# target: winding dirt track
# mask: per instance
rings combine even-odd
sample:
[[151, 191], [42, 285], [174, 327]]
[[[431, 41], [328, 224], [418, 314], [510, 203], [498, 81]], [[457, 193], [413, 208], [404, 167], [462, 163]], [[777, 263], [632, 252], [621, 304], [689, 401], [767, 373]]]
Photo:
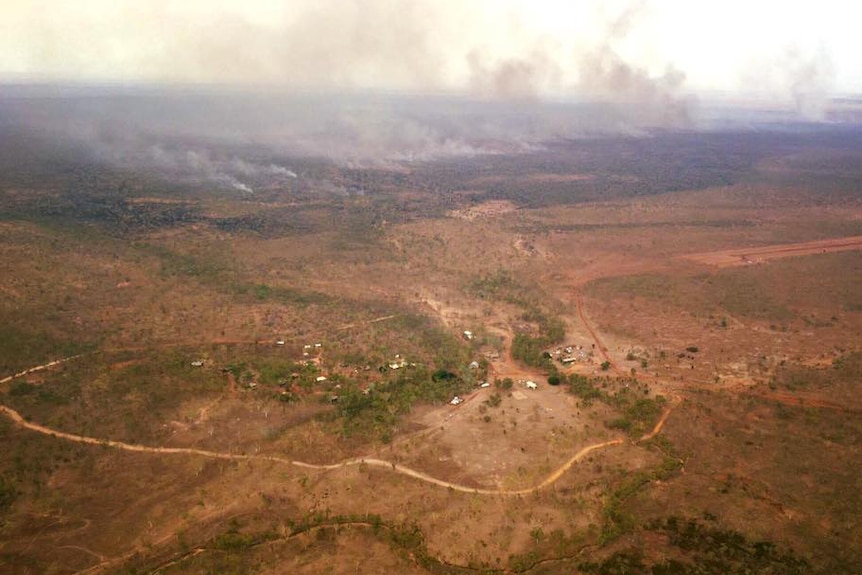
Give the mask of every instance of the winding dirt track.
[[[624, 439], [615, 439], [586, 446], [577, 452], [540, 483], [532, 487], [508, 490], [471, 487], [439, 479], [417, 470], [389, 461], [372, 457], [359, 457], [331, 464], [316, 464], [275, 456], [237, 454], [189, 448], [147, 446], [68, 433], [27, 421], [20, 413], [9, 407], [0, 405], [0, 411], [17, 424], [32, 431], [74, 442], [108, 447], [133, 452], [188, 455], [227, 460], [248, 460], [273, 462], [311, 470], [328, 471], [359, 465], [378, 467], [428, 483], [461, 492], [486, 495], [518, 496], [536, 492], [557, 482], [573, 465], [592, 452], [624, 443]], [[581, 294], [576, 295], [578, 315], [590, 333], [603, 357], [618, 371], [608, 354], [605, 346], [585, 316]], [[0, 380], [0, 384], [25, 375], [55, 366], [82, 356], [76, 355], [31, 368]], [[673, 408], [680, 402], [678, 397], [666, 409], [652, 430], [636, 442], [646, 441], [659, 434]], [[383, 321], [395, 316], [385, 316], [371, 321]]]
[[411, 468], [388, 461], [371, 457], [363, 457], [351, 459], [332, 464], [314, 464], [275, 456], [235, 454], [190, 448], [156, 447], [128, 443], [112, 440], [107, 440], [67, 433], [27, 421], [16, 411], [6, 406], [0, 405], [0, 410], [15, 423], [27, 429], [46, 435], [79, 443], [104, 446], [127, 451], [164, 454], [181, 454], [228, 460], [244, 460], [265, 461], [285, 464], [307, 469], [329, 471], [351, 466], [362, 465], [377, 467], [417, 479], [421, 481], [461, 492], [488, 495], [522, 495], [529, 494], [551, 485], [560, 479], [565, 472], [586, 455], [597, 450], [624, 443], [623, 439], [614, 439], [585, 447], [579, 451], [538, 485], [529, 488], [514, 490], [476, 488], [442, 480]]
[[650, 432], [643, 435], [638, 441], [638, 443], [648, 441], [660, 433], [670, 414], [673, 409], [681, 400], [680, 396], [675, 396], [673, 401], [664, 411], [662, 415], [654, 427]]
[[[540, 483], [532, 487], [511, 490], [501, 489], [476, 488], [439, 479], [417, 470], [389, 461], [372, 457], [363, 457], [345, 460], [334, 464], [314, 464], [276, 456], [236, 454], [189, 448], [147, 446], [85, 436], [64, 432], [28, 421], [17, 411], [7, 406], [0, 405], [0, 411], [15, 423], [29, 430], [46, 435], [79, 443], [103, 446], [133, 452], [188, 455], [227, 460], [242, 460], [265, 461], [289, 465], [306, 469], [329, 471], [359, 465], [378, 467], [428, 483], [460, 492], [487, 495], [517, 496], [533, 493], [557, 482], [573, 465], [592, 452], [624, 443], [624, 439], [615, 439], [587, 446], [581, 449]], [[9, 381], [15, 377], [50, 367], [74, 359], [70, 357], [32, 368], [14, 376], [5, 378], [2, 382]], [[659, 432], [669, 413], [669, 409], [657, 424], [649, 438]]]

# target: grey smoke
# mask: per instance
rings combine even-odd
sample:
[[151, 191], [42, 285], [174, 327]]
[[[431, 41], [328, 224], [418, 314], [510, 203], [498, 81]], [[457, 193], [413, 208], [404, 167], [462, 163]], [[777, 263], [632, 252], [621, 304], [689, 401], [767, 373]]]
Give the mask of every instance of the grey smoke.
[[810, 121], [820, 121], [824, 119], [828, 110], [830, 94], [834, 86], [836, 71], [829, 52], [823, 47], [813, 50], [794, 45], [790, 45], [770, 58], [752, 62], [740, 78], [743, 89], [761, 97], [765, 96], [789, 103], [798, 117]]
[[[249, 21], [235, 15], [214, 12], [210, 20], [187, 29], [178, 27], [159, 37], [165, 47], [148, 63], [163, 75], [162, 80], [273, 85], [327, 90], [364, 86], [378, 74], [384, 74], [386, 82], [415, 89], [433, 88], [439, 84], [443, 56], [432, 47], [428, 32], [443, 23], [443, 10], [412, 0], [397, 3], [385, 0], [316, 0], [312, 2], [294, 2], [286, 15], [265, 24]], [[153, 9], [152, 18], [159, 18], [158, 9]], [[171, 62], [159, 60], [169, 53]]]
[[245, 193], [252, 194], [254, 193], [254, 190], [244, 183], [238, 180], [234, 177], [228, 174], [218, 174], [215, 179], [218, 181], [222, 180], [235, 189]]
[[[560, 47], [552, 38], [527, 35], [503, 18], [500, 31], [519, 37], [518, 48], [504, 55], [470, 42], [469, 27], [488, 14], [474, 8], [412, 0], [320, 0], [297, 3], [293, 11], [266, 24], [215, 13], [186, 30], [164, 20], [165, 32], [159, 36], [161, 48], [145, 55], [139, 65], [165, 80], [212, 82], [233, 85], [233, 89], [147, 89], [127, 92], [93, 91], [57, 106], [46, 100], [20, 115], [27, 123], [82, 141], [100, 157], [115, 164], [153, 166], [177, 176], [182, 173], [239, 189], [234, 180], [250, 189], [268, 179], [297, 178], [297, 174], [274, 158], [321, 157], [345, 164], [392, 166], [445, 158], [537, 150], [548, 140], [612, 133], [642, 133], [649, 128], [688, 125], [691, 100], [683, 94], [685, 76], [670, 65], [658, 77], [627, 61], [618, 45], [641, 23], [649, 5], [635, 0], [609, 21], [597, 20], [602, 40], [578, 49]], [[209, 152], [221, 145], [258, 145], [272, 152], [272, 157], [258, 161], [246, 156], [226, 156]], [[463, 89], [454, 93], [446, 63], [454, 61], [448, 50], [460, 50], [466, 78]], [[162, 26], [161, 9], [155, 2], [133, 10], [142, 28]], [[350, 88], [386, 83], [407, 88], [413, 92], [396, 94]], [[101, 40], [94, 27], [80, 32], [98, 45]]]
[[466, 59], [470, 69], [469, 90], [478, 96], [520, 100], [538, 99], [542, 93], [550, 89], [559, 89], [562, 83], [562, 66], [551, 57], [544, 47], [536, 46], [530, 53], [518, 58], [507, 58], [500, 61], [492, 61], [475, 51], [468, 54]]
[[250, 194], [255, 192], [250, 185], [242, 181], [239, 177], [260, 179], [285, 178], [296, 179], [298, 174], [287, 168], [273, 163], [259, 164], [234, 156], [223, 158], [216, 157], [205, 149], [174, 149], [156, 144], [141, 149], [133, 145], [119, 145], [115, 142], [99, 142], [91, 140], [89, 144], [98, 156], [115, 165], [133, 168], [155, 169], [170, 175], [187, 176], [193, 179], [209, 181]]
[[[483, 98], [517, 101], [524, 105], [531, 101], [538, 101], [546, 94], [605, 102], [618, 105], [612, 120], [618, 124], [613, 128], [627, 133], [646, 127], [678, 127], [691, 125], [691, 109], [696, 103], [695, 97], [685, 94], [685, 74], [670, 63], [666, 64], [661, 74], [655, 74], [627, 60], [620, 47], [649, 13], [649, 4], [644, 0], [635, 0], [626, 5], [619, 13], [606, 21], [597, 21], [596, 27], [602, 30], [599, 42], [567, 53], [548, 38], [538, 38], [520, 56], [497, 59], [475, 50], [465, 56], [470, 71], [469, 88], [473, 94]], [[578, 80], [569, 79], [574, 70]]]
[[235, 157], [230, 159], [227, 163], [231, 171], [247, 176], [282, 176], [290, 178], [298, 178], [297, 174], [293, 171], [285, 167], [271, 163], [264, 165], [257, 164]]
[[605, 45], [582, 56], [580, 63], [581, 79], [579, 84], [583, 92], [596, 98], [632, 105], [637, 115], [632, 120], [633, 125], [675, 127], [686, 126], [691, 123], [691, 109], [697, 99], [682, 92], [685, 74], [669, 65], [661, 76], [652, 76], [647, 71], [625, 62], [611, 46]]
[[650, 124], [644, 124], [643, 104], [605, 99], [583, 103], [557, 102], [528, 97], [510, 98], [373, 94], [227, 92], [216, 90], [152, 90], [141, 95], [94, 88], [63, 98], [30, 94], [0, 102], [0, 111], [29, 128], [60, 139], [76, 141], [79, 148], [91, 150], [98, 159], [119, 166], [153, 168], [169, 178], [189, 177], [235, 187], [225, 176], [229, 176], [251, 188], [269, 183], [285, 184], [301, 175], [288, 164], [295, 158], [321, 157], [345, 165], [389, 167], [438, 159], [490, 154], [527, 152], [539, 149], [549, 140], [602, 134], [637, 133]]
[[282, 175], [292, 178], [296, 178], [298, 177], [296, 173], [286, 168], [272, 164], [271, 164], [266, 168], [268, 172], [273, 174]]
[[[591, 18], [604, 35], [598, 46], [583, 43], [578, 49], [558, 45], [559, 39], [539, 35], [519, 24], [516, 11], [510, 18], [499, 17], [513, 7], [509, 2], [494, 3], [416, 0], [296, 0], [264, 22], [241, 16], [242, 11], [214, 10], [195, 19], [172, 17], [174, 11], [163, 2], [119, 3], [113, 9], [114, 27], [84, 11], [75, 11], [76, 30], [70, 33], [62, 18], [71, 8], [32, 14], [27, 41], [21, 45], [36, 68], [62, 72], [96, 66], [95, 62], [109, 62], [119, 44], [139, 47], [121, 56], [139, 75], [156, 82], [276, 88], [287, 91], [349, 91], [357, 89], [397, 89], [416, 93], [465, 92], [473, 96], [522, 102], [546, 97], [569, 98], [606, 96], [614, 90], [599, 89], [605, 77], [618, 78], [623, 69], [638, 80], [629, 82], [625, 92], [627, 105], [643, 96], [648, 115], [644, 120], [631, 116], [630, 121], [642, 126], [659, 121], [665, 116], [653, 111], [665, 101], [678, 108], [683, 102], [678, 98], [665, 97], [682, 85], [678, 82], [669, 90], [667, 77], [654, 78], [625, 60], [614, 45], [637, 30], [650, 8], [644, 0], [629, 0], [608, 22], [599, 9]], [[483, 45], [485, 35], [512, 37], [511, 48]], [[591, 5], [604, 8], [604, 4], [596, 0]]]
[[637, 25], [639, 20], [649, 11], [649, 4], [644, 0], [631, 3], [606, 25], [603, 39], [598, 45], [578, 55], [579, 80], [578, 87], [580, 92], [597, 98], [629, 104], [635, 108], [641, 125], [675, 127], [688, 125], [691, 121], [690, 109], [695, 103], [694, 98], [683, 93], [685, 74], [668, 62], [662, 75], [656, 75], [625, 60], [618, 46]]
[[795, 51], [790, 52], [787, 64], [787, 74], [789, 79], [790, 89], [797, 112], [804, 118], [811, 120], [822, 120], [825, 116], [828, 100], [828, 96], [833, 87], [835, 76], [835, 70], [831, 59], [825, 49], [821, 49], [808, 57], [798, 55]]

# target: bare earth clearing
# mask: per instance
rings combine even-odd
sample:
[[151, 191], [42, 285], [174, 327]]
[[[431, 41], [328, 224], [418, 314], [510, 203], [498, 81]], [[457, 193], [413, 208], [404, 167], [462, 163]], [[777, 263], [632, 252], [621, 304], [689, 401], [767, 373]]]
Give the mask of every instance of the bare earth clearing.
[[786, 244], [726, 250], [706, 253], [690, 254], [682, 257], [696, 262], [719, 267], [730, 267], [763, 263], [773, 259], [850, 250], [862, 249], [862, 236], [855, 236], [851, 237], [838, 238], [791, 244]]

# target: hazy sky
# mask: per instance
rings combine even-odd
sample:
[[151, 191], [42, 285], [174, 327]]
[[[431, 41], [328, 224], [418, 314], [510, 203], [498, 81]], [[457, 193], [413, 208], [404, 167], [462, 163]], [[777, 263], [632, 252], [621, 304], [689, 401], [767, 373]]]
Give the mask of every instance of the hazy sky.
[[862, 46], [857, 29], [862, 21], [862, 4], [846, 0], [657, 0], [651, 1], [545, 0], [56, 0], [3, 0], [0, 22], [0, 80], [199, 83], [273, 85], [284, 87], [462, 90], [480, 94], [508, 96], [617, 95], [707, 90], [750, 91], [785, 99], [813, 93], [862, 92]]

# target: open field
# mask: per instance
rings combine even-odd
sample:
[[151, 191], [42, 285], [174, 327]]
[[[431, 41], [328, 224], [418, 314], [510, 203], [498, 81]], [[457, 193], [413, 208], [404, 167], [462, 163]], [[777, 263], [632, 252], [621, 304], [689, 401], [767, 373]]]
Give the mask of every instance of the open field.
[[862, 564], [859, 389], [862, 372], [862, 167], [858, 129], [825, 125], [795, 132], [674, 132], [550, 141], [535, 149], [363, 165], [290, 155], [261, 147], [201, 140], [221, 179], [161, 170], [130, 160], [113, 164], [67, 142], [25, 136], [0, 123], [3, 169], [0, 173], [0, 455], [0, 571], [13, 574], [180, 573], [852, 573]]

